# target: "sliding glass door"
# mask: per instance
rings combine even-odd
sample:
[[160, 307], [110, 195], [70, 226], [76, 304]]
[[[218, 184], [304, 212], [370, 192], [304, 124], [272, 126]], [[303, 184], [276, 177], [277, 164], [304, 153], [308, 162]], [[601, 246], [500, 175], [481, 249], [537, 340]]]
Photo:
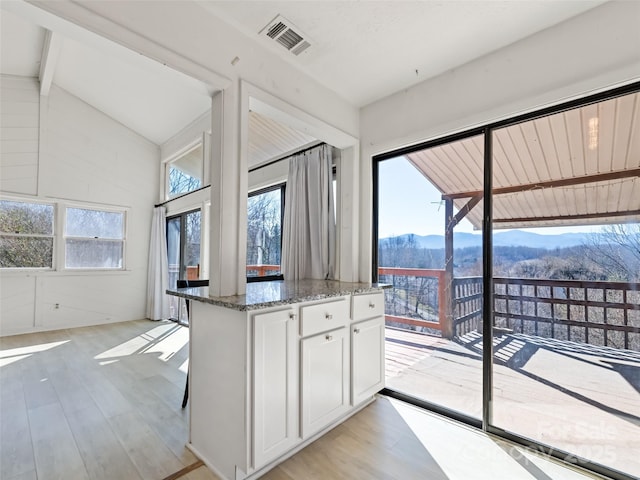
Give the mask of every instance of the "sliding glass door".
[[376, 157], [374, 161], [374, 240], [374, 278], [394, 286], [386, 292], [386, 384], [388, 393], [483, 428], [488, 431], [616, 479], [640, 478], [640, 307], [640, 83], [606, 93]]
[[[378, 280], [394, 286], [386, 292], [386, 380], [388, 388], [480, 423], [482, 416], [482, 284], [483, 274], [482, 251], [482, 221], [483, 145], [482, 136], [475, 135], [442, 143], [380, 161], [377, 166], [378, 232], [377, 254]], [[455, 161], [460, 165], [457, 176], [450, 175], [447, 168]]]
[[495, 129], [492, 134], [493, 154], [493, 425], [544, 446], [562, 456], [583, 459], [640, 477], [640, 253], [640, 93], [635, 93]]
[[[167, 218], [167, 250], [169, 270], [169, 287], [175, 287], [179, 279], [200, 279], [201, 226], [201, 210], [195, 210]], [[171, 296], [170, 301], [170, 318], [179, 321], [187, 321], [186, 312], [184, 302], [180, 302], [178, 297]]]

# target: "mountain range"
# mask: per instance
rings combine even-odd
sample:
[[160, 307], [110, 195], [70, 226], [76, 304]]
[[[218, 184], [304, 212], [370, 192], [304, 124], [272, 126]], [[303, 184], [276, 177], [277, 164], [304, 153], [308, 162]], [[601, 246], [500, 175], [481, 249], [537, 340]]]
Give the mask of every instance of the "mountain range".
[[[534, 248], [552, 249], [569, 247], [581, 245], [587, 243], [594, 233], [569, 233], [549, 235], [544, 235], [518, 230], [512, 230], [510, 231], [493, 233], [493, 242], [494, 246], [522, 246]], [[392, 238], [399, 238], [406, 239], [411, 235], [415, 238], [416, 243], [419, 248], [433, 249], [444, 249], [444, 235], [425, 235], [404, 234], [396, 237], [388, 237], [380, 240], [381, 245], [387, 242]], [[459, 232], [454, 234], [454, 248], [478, 247], [482, 245], [482, 237], [481, 233], [471, 233]]]

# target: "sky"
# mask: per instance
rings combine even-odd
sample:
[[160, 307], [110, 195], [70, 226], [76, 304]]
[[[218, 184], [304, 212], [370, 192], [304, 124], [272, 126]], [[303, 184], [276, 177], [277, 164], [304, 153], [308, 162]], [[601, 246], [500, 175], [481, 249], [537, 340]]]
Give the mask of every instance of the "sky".
[[[441, 201], [441, 194], [410, 162], [403, 157], [382, 161], [379, 166], [379, 238], [383, 238], [410, 233], [418, 235], [444, 235], [444, 205]], [[555, 234], [598, 231], [600, 227], [586, 226], [531, 228], [526, 231], [541, 234]], [[455, 232], [482, 233], [478, 230], [473, 231], [473, 227], [467, 220], [463, 220], [455, 227]]]

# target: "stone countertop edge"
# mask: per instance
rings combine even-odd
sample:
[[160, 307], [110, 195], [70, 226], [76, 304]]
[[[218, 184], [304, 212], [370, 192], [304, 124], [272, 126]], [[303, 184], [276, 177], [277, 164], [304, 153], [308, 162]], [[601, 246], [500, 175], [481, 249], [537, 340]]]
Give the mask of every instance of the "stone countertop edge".
[[257, 282], [247, 283], [247, 294], [221, 297], [210, 296], [208, 287], [196, 287], [177, 289], [167, 289], [167, 294], [240, 311], [248, 311], [266, 308], [347, 295], [369, 293], [392, 287], [391, 285], [375, 283], [355, 283], [330, 280], [311, 280], [289, 281], [276, 280], [276, 281]]

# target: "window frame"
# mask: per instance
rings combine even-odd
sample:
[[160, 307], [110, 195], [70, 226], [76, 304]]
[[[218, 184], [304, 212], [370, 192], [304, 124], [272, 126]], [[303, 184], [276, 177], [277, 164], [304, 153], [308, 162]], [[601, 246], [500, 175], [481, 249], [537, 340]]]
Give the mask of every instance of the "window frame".
[[[286, 181], [255, 190], [248, 193], [248, 199], [252, 197], [267, 193], [273, 191], [280, 190], [280, 198], [281, 202], [280, 211], [280, 226], [281, 230], [280, 241], [280, 251], [282, 255], [282, 237], [284, 222], [285, 203], [286, 193]], [[246, 275], [246, 282], [249, 283], [261, 282], [279, 280], [285, 280], [282, 272], [276, 275], [252, 276]], [[282, 267], [282, 259], [281, 257], [280, 267]], [[247, 223], [247, 229], [248, 227], [248, 221]]]
[[0, 200], [10, 202], [37, 205], [48, 206], [52, 207], [53, 212], [51, 228], [51, 235], [39, 234], [32, 234], [4, 232], [0, 231], [0, 236], [6, 237], [23, 238], [52, 238], [52, 248], [51, 265], [47, 267], [0, 267], [0, 271], [5, 272], [26, 272], [49, 271], [55, 271], [58, 257], [57, 252], [57, 226], [59, 214], [59, 206], [57, 202], [49, 202], [36, 199], [27, 199], [19, 197], [0, 196]]
[[[60, 239], [60, 263], [59, 270], [63, 271], [78, 272], [86, 272], [90, 271], [109, 272], [125, 271], [127, 267], [127, 245], [129, 209], [124, 207], [90, 205], [78, 203], [65, 203], [59, 203], [60, 213], [60, 229], [59, 233]], [[122, 239], [113, 239], [70, 235], [66, 235], [67, 219], [67, 213], [68, 209], [90, 210], [99, 212], [116, 213], [121, 213], [123, 218], [122, 233]], [[89, 267], [71, 267], [67, 266], [67, 254], [66, 247], [68, 239], [75, 240], [89, 240], [122, 242], [122, 257], [121, 266], [116, 268], [91, 266]]]
[[[180, 238], [177, 280], [181, 280], [186, 279], [187, 273], [186, 257], [187, 249], [186, 220], [189, 215], [196, 213], [200, 213], [200, 240], [201, 244], [200, 259], [199, 279], [203, 279], [203, 271], [202, 266], [203, 252], [202, 245], [205, 238], [203, 226], [204, 226], [205, 208], [199, 207], [166, 215], [165, 222], [165, 240], [167, 247], [167, 261], [169, 254], [169, 231], [168, 227], [171, 220], [180, 219], [180, 231], [179, 229]], [[185, 307], [184, 299], [176, 297], [171, 297], [170, 302], [175, 302], [178, 312], [178, 318], [172, 317], [170, 312], [168, 320], [173, 321], [182, 325], [188, 325], [188, 318], [182, 314], [186, 314]], [[176, 288], [176, 285], [169, 284], [169, 288]]]
[[[199, 190], [205, 187], [205, 181], [204, 177], [205, 167], [205, 139], [200, 137], [187, 145], [164, 162], [163, 168], [164, 186], [164, 197], [166, 201], [172, 200]], [[198, 148], [202, 148], [202, 153], [200, 169], [200, 186], [192, 190], [171, 194], [170, 189], [170, 176], [171, 166], [182, 158]]]

